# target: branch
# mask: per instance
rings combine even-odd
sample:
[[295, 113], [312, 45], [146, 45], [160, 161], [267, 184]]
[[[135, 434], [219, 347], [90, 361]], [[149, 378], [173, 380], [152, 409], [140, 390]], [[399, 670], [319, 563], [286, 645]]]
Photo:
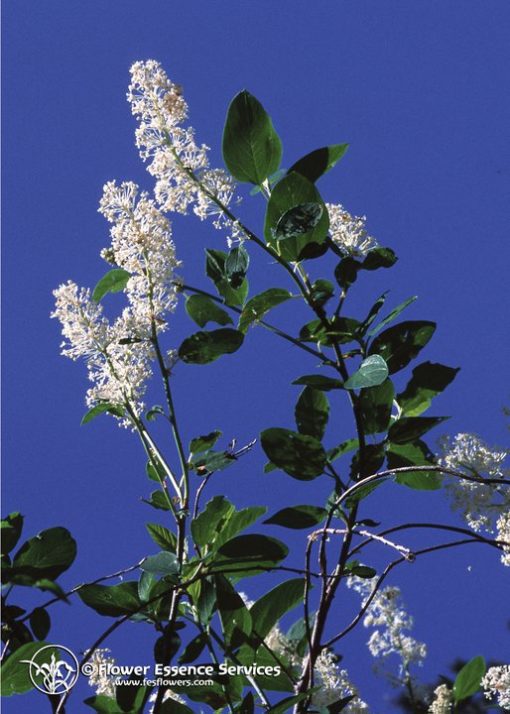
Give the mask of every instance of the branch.
[[[403, 563], [409, 561], [404, 556], [391, 562], [385, 569], [378, 579], [371, 594], [363, 605], [359, 612], [345, 629], [326, 642], [322, 647], [329, 648], [350, 632], [359, 622], [365, 614], [379, 589], [388, 575], [394, 568]], [[419, 556], [461, 545], [472, 543], [482, 543], [491, 545], [495, 547], [500, 548], [496, 541], [471, 537], [443, 544], [428, 547], [414, 552], [415, 559]]]

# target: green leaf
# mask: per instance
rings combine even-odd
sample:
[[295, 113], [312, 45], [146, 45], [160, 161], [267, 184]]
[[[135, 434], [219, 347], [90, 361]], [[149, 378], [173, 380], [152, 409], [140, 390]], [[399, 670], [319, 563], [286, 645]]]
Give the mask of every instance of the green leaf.
[[120, 417], [124, 416], [125, 412], [124, 407], [106, 402], [101, 402], [88, 410], [81, 420], [81, 425], [85, 425], [101, 414], [108, 413]]
[[267, 512], [267, 508], [263, 506], [251, 506], [243, 509], [232, 514], [224, 526], [219, 533], [215, 543], [217, 548], [250, 526]]
[[377, 299], [371, 308], [367, 317], [360, 326], [359, 331], [358, 329], [360, 335], [363, 335], [376, 318], [379, 312], [382, 308], [385, 302], [387, 296], [387, 292], [385, 292]]
[[297, 703], [310, 696], [310, 693], [304, 693], [302, 694], [295, 695], [286, 698], [274, 706], [267, 710], [267, 714], [283, 714], [293, 707]]
[[129, 272], [125, 270], [116, 268], [111, 270], [107, 273], [101, 279], [96, 285], [92, 294], [92, 298], [95, 302], [99, 302], [105, 294], [120, 292], [125, 288], [131, 276]]
[[312, 387], [317, 390], [330, 391], [333, 389], [339, 389], [343, 387], [343, 384], [340, 380], [320, 375], [305, 375], [300, 377], [292, 382], [293, 385], [306, 385]]
[[464, 665], [457, 675], [454, 683], [453, 690], [454, 700], [457, 703], [476, 693], [480, 687], [482, 679], [486, 672], [486, 664], [482, 655], [474, 658]]
[[351, 694], [327, 706], [327, 710], [328, 714], [340, 714], [349, 704], [355, 697], [356, 695]]
[[204, 295], [195, 294], [186, 298], [185, 307], [187, 313], [200, 327], [204, 327], [209, 322], [214, 322], [221, 325], [233, 324], [233, 321], [226, 311], [221, 308], [210, 298]]
[[156, 420], [158, 416], [165, 416], [165, 412], [162, 406], [158, 405], [155, 405], [149, 409], [146, 413], [146, 417], [147, 421], [152, 422]]
[[279, 241], [302, 236], [313, 230], [319, 223], [324, 211], [324, 207], [320, 203], [314, 202], [307, 202], [295, 206], [286, 211], [278, 221], [274, 233], [274, 237]]
[[176, 535], [163, 526], [153, 523], [146, 524], [146, 528], [153, 541], [164, 550], [171, 552], [175, 552], [177, 540]]
[[142, 571], [157, 575], [175, 575], [179, 570], [179, 564], [176, 554], [166, 551], [161, 551], [160, 553], [146, 558], [140, 567]]
[[290, 475], [301, 480], [311, 480], [320, 475], [324, 470], [327, 458], [321, 443], [313, 437], [296, 433], [290, 430], [281, 428], [271, 428], [262, 432], [261, 437], [262, 447], [270, 461]]
[[356, 481], [359, 477], [363, 478], [377, 472], [383, 464], [385, 459], [385, 452], [384, 445], [380, 443], [378, 444], [367, 444], [363, 451], [364, 456], [362, 465], [360, 462], [360, 452], [358, 451], [354, 456], [351, 463], [351, 477]]
[[85, 605], [95, 610], [98, 614], [106, 616], [116, 617], [134, 613], [140, 610], [142, 604], [138, 595], [138, 583], [131, 581], [112, 586], [94, 585], [87, 585], [78, 591], [78, 595]]
[[225, 275], [230, 286], [235, 289], [239, 288], [242, 284], [246, 274], [249, 264], [249, 255], [246, 250], [242, 245], [240, 245], [231, 249], [225, 260]]
[[44, 640], [48, 634], [51, 626], [51, 619], [46, 609], [42, 607], [38, 607], [33, 610], [29, 619], [31, 628], [35, 636], [39, 640]]
[[254, 322], [262, 319], [268, 311], [291, 298], [292, 296], [289, 291], [279, 288], [270, 288], [247, 301], [240, 316], [238, 328], [241, 332], [245, 333], [250, 325]]
[[335, 447], [327, 452], [327, 456], [328, 462], [333, 462], [341, 456], [354, 450], [358, 448], [359, 444], [358, 439], [350, 439], [343, 442], [339, 445]]
[[409, 364], [429, 341], [434, 333], [436, 326], [435, 322], [423, 321], [410, 321], [400, 323], [387, 329], [377, 337], [372, 343], [369, 351], [371, 355], [378, 354], [386, 360], [390, 374], [397, 372]]
[[194, 541], [200, 548], [213, 543], [217, 535], [225, 526], [229, 519], [235, 513], [235, 507], [223, 496], [214, 496], [207, 504], [204, 510], [191, 522], [191, 530]]
[[190, 464], [190, 468], [196, 470], [197, 474], [201, 476], [205, 476], [216, 471], [221, 471], [235, 463], [236, 458], [231, 452], [227, 451], [218, 452], [210, 450], [212, 451], [203, 452], [196, 456]]
[[139, 714], [143, 709], [143, 705], [148, 698], [149, 694], [148, 688], [140, 684], [136, 685], [133, 680], [131, 683], [116, 687], [116, 699], [117, 703], [120, 707], [122, 712], [128, 714]]
[[237, 330], [228, 328], [222, 328], [209, 332], [198, 332], [183, 341], [179, 349], [179, 356], [185, 363], [200, 364], [207, 364], [214, 361], [224, 354], [230, 354], [237, 351], [242, 345], [244, 338], [243, 333]]
[[280, 619], [284, 614], [295, 607], [303, 601], [304, 591], [304, 580], [301, 578], [296, 578], [281, 583], [263, 596], [250, 608], [250, 614], [252, 619], [253, 631], [262, 641], [267, 636], [272, 628]]
[[324, 392], [317, 390], [310, 386], [306, 386], [301, 393], [297, 402], [295, 409], [295, 415], [296, 423], [299, 433], [315, 437], [320, 441], [323, 437], [328, 423], [330, 406], [328, 399]]
[[[1, 695], [7, 697], [17, 694], [23, 694], [35, 688], [30, 676], [30, 667], [26, 662], [31, 660], [43, 647], [47, 646], [46, 642], [39, 641], [26, 643], [17, 649], [4, 660], [0, 669], [1, 687]], [[51, 655], [56, 653], [54, 649], [47, 649], [38, 656], [37, 661], [38, 664], [49, 663], [51, 659]]]
[[379, 333], [386, 325], [390, 323], [400, 315], [400, 313], [417, 299], [417, 296], [412, 296], [404, 301], [400, 304], [385, 317], [380, 323], [370, 330], [367, 334], [370, 337], [372, 337]]
[[311, 296], [313, 301], [316, 305], [323, 306], [327, 301], [333, 297], [335, 288], [333, 284], [328, 280], [322, 279], [318, 279], [312, 284], [311, 289]]
[[8, 554], [17, 544], [21, 535], [23, 524], [23, 516], [18, 512], [13, 512], [4, 519], [1, 520], [1, 554], [4, 555]]
[[384, 358], [377, 354], [373, 354], [363, 360], [357, 370], [344, 384], [345, 389], [362, 389], [377, 386], [383, 383], [386, 379], [388, 375], [388, 366]]
[[355, 319], [343, 317], [335, 317], [329, 321], [329, 327], [327, 330], [320, 319], [316, 319], [306, 324], [300, 331], [300, 339], [304, 341], [308, 341], [331, 346], [336, 342], [340, 344], [344, 344], [357, 340], [357, 330], [360, 323]]
[[123, 710], [120, 707], [115, 700], [104, 695], [98, 695], [85, 699], [84, 703], [99, 714], [124, 714]]
[[393, 384], [390, 379], [386, 379], [383, 383], [377, 386], [366, 389], [361, 392], [359, 399], [359, 403], [362, 416], [364, 429], [366, 434], [373, 434], [387, 431], [390, 422], [391, 414], [395, 392]]
[[167, 511], [171, 509], [164, 495], [161, 490], [157, 490], [152, 492], [149, 500], [141, 499], [146, 503], [156, 509]]
[[207, 451], [212, 448], [222, 434], [222, 431], [216, 430], [208, 434], [200, 436], [192, 439], [189, 445], [189, 450], [191, 454], [195, 454], [200, 453]]
[[223, 298], [225, 302], [228, 306], [234, 306], [242, 305], [246, 298], [248, 291], [248, 283], [245, 278], [238, 287], [234, 287], [230, 284], [226, 267], [226, 263], [228, 256], [225, 252], [212, 249], [206, 249], [206, 273], [213, 281], [218, 292]]
[[200, 633], [187, 644], [182, 654], [179, 658], [179, 664], [184, 664], [194, 662], [201, 654], [207, 644], [208, 639], [208, 635], [205, 633]]
[[172, 698], [171, 698], [162, 703], [160, 710], [160, 714], [193, 714], [193, 710], [184, 704]]
[[413, 441], [422, 436], [436, 426], [450, 417], [402, 417], [393, 423], [389, 430], [389, 438], [393, 443], [400, 444], [404, 444]]
[[60, 527], [56, 527], [42, 531], [36, 536], [25, 542], [15, 556], [12, 564], [15, 575], [14, 581], [23, 584], [29, 584], [44, 578], [53, 580], [69, 568], [76, 556], [77, 548], [76, 543], [67, 529]]
[[[412, 466], [415, 465], [421, 466], [434, 464], [434, 457], [424, 442], [418, 440], [412, 443], [400, 444], [390, 443], [387, 454], [388, 462], [388, 469]], [[396, 482], [418, 490], [436, 490], [440, 488], [442, 483], [440, 475], [436, 472], [432, 471], [424, 472], [409, 472], [396, 474]]]
[[345, 572], [349, 573], [350, 575], [365, 579], [371, 579], [377, 575], [377, 572], [374, 568], [360, 564], [359, 561], [354, 560], [346, 563]]
[[362, 268], [366, 270], [375, 270], [381, 268], [388, 268], [393, 266], [398, 260], [394, 252], [391, 248], [377, 247], [369, 251], [362, 264]]
[[418, 416], [427, 410], [430, 406], [434, 397], [442, 392], [453, 380], [460, 368], [451, 368], [438, 363], [425, 362], [414, 368], [412, 373], [412, 377], [404, 391], [397, 396], [397, 400], [403, 412], [407, 416]]
[[309, 505], [297, 505], [299, 506], [288, 507], [283, 509], [264, 521], [264, 523], [278, 525], [293, 529], [307, 529], [320, 523], [326, 517], [327, 513], [326, 509]]
[[291, 166], [288, 173], [297, 172], [313, 183], [335, 166], [338, 161], [343, 157], [348, 148], [349, 144], [335, 144], [318, 149], [311, 152], [304, 156]]
[[221, 617], [223, 633], [227, 643], [231, 646], [241, 645], [252, 632], [252, 617], [243, 600], [233, 587], [229, 580], [221, 575], [217, 575], [215, 579], [216, 583], [217, 605]]
[[236, 710], [236, 714], [255, 714], [255, 701], [252, 692], [249, 692], [243, 700], [238, 710]]
[[156, 577], [151, 573], [146, 572], [142, 572], [138, 582], [138, 596], [141, 602], [146, 603], [150, 600], [152, 590], [157, 581]]
[[218, 549], [218, 553], [229, 560], [239, 560], [243, 563], [251, 562], [263, 568], [265, 564], [272, 565], [284, 559], [288, 553], [288, 549], [281, 541], [264, 535], [256, 534], [238, 536], [226, 542]]
[[247, 182], [259, 185], [269, 176], [276, 172], [279, 168], [282, 154], [282, 147], [281, 142], [273, 126], [271, 119], [259, 101], [244, 89], [232, 101], [229, 107], [223, 134], [222, 150], [225, 163], [232, 176], [242, 182]]
[[[273, 189], [267, 207], [264, 232], [267, 241], [284, 259], [292, 261], [298, 260], [301, 252], [307, 244], [312, 243], [320, 244], [326, 239], [329, 226], [329, 217], [321, 197], [315, 186], [301, 175], [296, 173], [292, 173], [285, 176]], [[300, 214], [303, 204], [316, 204], [322, 208], [322, 212], [317, 221], [311, 221], [310, 230], [306, 230], [306, 220], [301, 227], [306, 231], [280, 241], [278, 229], [281, 220], [289, 216], [289, 211], [297, 209]]]

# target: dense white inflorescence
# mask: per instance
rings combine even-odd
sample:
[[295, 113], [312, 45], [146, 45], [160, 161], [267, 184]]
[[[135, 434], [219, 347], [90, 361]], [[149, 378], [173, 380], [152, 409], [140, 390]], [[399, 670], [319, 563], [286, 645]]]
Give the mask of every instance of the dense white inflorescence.
[[151, 363], [154, 357], [153, 337], [166, 328], [166, 315], [175, 309], [177, 292], [174, 283], [174, 270], [178, 266], [169, 223], [146, 193], [139, 194], [137, 185], [128, 181], [118, 186], [112, 181], [105, 185], [99, 210], [111, 223], [111, 247], [102, 253], [109, 262], [128, 272], [130, 276], [124, 289], [128, 304], [112, 324], [105, 316], [102, 306], [93, 299], [89, 290], [80, 288], [72, 280], [55, 290], [56, 306], [52, 316], [61, 322], [63, 335], [62, 354], [74, 360], [83, 357], [87, 362], [89, 379], [94, 383], [88, 391], [86, 400], [89, 407], [105, 402], [119, 406], [129, 406], [137, 417], [143, 408], [142, 400], [148, 380], [152, 373]]
[[453, 698], [451, 689], [445, 684], [438, 686], [434, 691], [434, 698], [428, 710], [430, 714], [449, 714], [452, 710], [452, 706]]
[[467, 481], [461, 478], [445, 475], [444, 484], [451, 501], [452, 509], [461, 513], [470, 527], [477, 532], [486, 531], [491, 534], [496, 534], [496, 538], [509, 544], [504, 550], [501, 560], [506, 565], [510, 565], [510, 494], [507, 488], [499, 486], [490, 480], [505, 478], [510, 475], [510, 470], [503, 466], [509, 455], [510, 451], [490, 447], [474, 434], [460, 433], [454, 437], [442, 439], [439, 463], [443, 466], [460, 471], [472, 477], [480, 478], [480, 481]]
[[[413, 619], [406, 611], [402, 604], [400, 589], [391, 585], [377, 592], [367, 609], [363, 622], [364, 626], [376, 628], [370, 637], [367, 644], [372, 655], [383, 660], [394, 654], [400, 658], [399, 677], [402, 682], [407, 682], [409, 678], [408, 668], [412, 664], [422, 665], [427, 653], [426, 646], [406, 633], [413, 628]], [[376, 580], [364, 580], [354, 577], [348, 579], [348, 586], [360, 594], [364, 605], [373, 591]]]
[[378, 244], [375, 238], [367, 234], [365, 226], [366, 217], [362, 217], [352, 216], [341, 204], [333, 204], [327, 203], [326, 206], [328, 211], [330, 222], [330, 234], [333, 241], [339, 249], [347, 255], [354, 256], [366, 256], [369, 251], [377, 247]]
[[485, 695], [487, 699], [497, 698], [497, 702], [502, 709], [506, 711], [510, 710], [510, 665], [497, 666], [490, 667], [487, 672], [482, 681], [482, 686], [485, 691]]
[[89, 660], [91, 667], [88, 677], [88, 683], [95, 691], [97, 695], [102, 695], [111, 698], [115, 698], [116, 692], [115, 676], [108, 674], [109, 667], [116, 664], [115, 659], [110, 656], [110, 650], [107, 648], [96, 648]]
[[210, 169], [208, 158], [208, 148], [205, 144], [196, 145], [194, 128], [183, 125], [188, 116], [188, 106], [183, 96], [181, 87], [173, 83], [156, 60], [137, 61], [131, 68], [131, 81], [127, 95], [133, 115], [137, 118], [139, 125], [136, 131], [136, 144], [143, 160], [149, 161], [148, 170], [156, 179], [155, 192], [156, 200], [163, 211], [171, 211], [186, 214], [190, 207], [201, 220], [212, 216], [215, 227], [228, 229], [230, 241], [242, 239], [243, 233], [238, 223], [227, 216], [222, 207], [228, 208], [235, 199], [235, 182], [229, 174], [221, 169]]

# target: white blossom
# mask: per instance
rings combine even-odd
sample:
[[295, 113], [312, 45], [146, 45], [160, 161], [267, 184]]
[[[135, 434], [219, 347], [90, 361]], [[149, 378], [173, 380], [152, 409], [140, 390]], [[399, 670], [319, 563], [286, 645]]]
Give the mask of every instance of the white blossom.
[[[503, 488], [496, 483], [491, 483], [491, 479], [501, 479], [510, 475], [510, 470], [503, 466], [510, 452], [506, 450], [490, 447], [474, 434], [460, 433], [454, 437], [443, 439], [441, 443], [441, 454], [439, 462], [442, 466], [460, 471], [480, 481], [468, 481], [461, 478], [446, 475], [444, 481], [445, 488], [451, 500], [452, 509], [461, 513], [471, 528], [477, 532], [486, 531], [492, 534], [497, 533], [497, 538], [510, 543], [510, 494], [507, 488]], [[504, 565], [510, 565], [510, 544], [501, 557]]]
[[[185, 704], [184, 699], [178, 694], [170, 689], [166, 689], [162, 699], [163, 703], [164, 702], [171, 700], [178, 702], [181, 704]], [[158, 692], [156, 688], [151, 694], [148, 700], [150, 704], [154, 704], [157, 700]], [[153, 714], [154, 708], [152, 705], [149, 710], [149, 714]]]
[[449, 714], [452, 710], [452, 704], [453, 698], [451, 689], [446, 684], [442, 684], [434, 690], [434, 699], [427, 711], [431, 714]]
[[[364, 626], [375, 628], [367, 643], [369, 650], [373, 657], [385, 660], [391, 655], [396, 655], [400, 658], [399, 675], [401, 682], [408, 682], [409, 674], [408, 669], [411, 664], [422, 665], [427, 653], [426, 645], [407, 634], [412, 628], [414, 623], [413, 619], [406, 611], [401, 601], [401, 593], [399, 587], [389, 586], [377, 592], [367, 609], [363, 622]], [[372, 579], [353, 578], [348, 578], [348, 586], [360, 593], [364, 606], [373, 591], [376, 581]]]
[[183, 125], [188, 116], [188, 108], [180, 86], [173, 83], [168, 77], [158, 61], [151, 60], [137, 62], [130, 68], [131, 80], [127, 96], [133, 115], [140, 121], [136, 133], [136, 144], [143, 160], [149, 161], [148, 170], [156, 178], [155, 193], [156, 199], [162, 210], [186, 214], [191, 206], [195, 214], [202, 219], [213, 216], [215, 228], [228, 228], [230, 240], [238, 240], [242, 234], [238, 223], [225, 214], [222, 206], [227, 207], [234, 201], [235, 183], [230, 175], [221, 169], [209, 169], [208, 148], [205, 144], [196, 145], [194, 128]]
[[[87, 393], [86, 401], [89, 408], [105, 402], [119, 406], [127, 406], [138, 416], [144, 408], [142, 399], [152, 371], [151, 363], [154, 358], [153, 337], [166, 328], [166, 314], [175, 309], [177, 289], [174, 283], [174, 270], [179, 265], [172, 240], [170, 224], [143, 191], [140, 195], [137, 184], [125, 182], [118, 186], [113, 181], [105, 184], [99, 210], [113, 224], [110, 231], [112, 242], [106, 257], [118, 267], [131, 273], [124, 290], [128, 304], [112, 324], [105, 316], [102, 306], [92, 299], [90, 291], [82, 288], [70, 281], [54, 291], [57, 306], [51, 316], [60, 320], [65, 341], [62, 346], [62, 353], [72, 359], [85, 358], [89, 377], [93, 384]], [[122, 424], [129, 425], [131, 420], [127, 419]]]
[[378, 244], [375, 238], [367, 234], [365, 226], [366, 217], [353, 216], [340, 204], [333, 204], [327, 203], [326, 206], [328, 211], [330, 222], [330, 234], [333, 241], [345, 254], [352, 256], [365, 256], [371, 250], [377, 247]]
[[[346, 714], [368, 714], [369, 710], [368, 706], [359, 696], [358, 691], [349, 678], [348, 672], [340, 667], [338, 663], [338, 658], [332, 651], [325, 648], [319, 655], [315, 663], [314, 670], [315, 685], [319, 690], [312, 695], [312, 704], [320, 707], [324, 707], [348, 696], [354, 697], [342, 711]], [[299, 678], [303, 664], [303, 658], [296, 653], [296, 644], [281, 632], [277, 624], [271, 630], [265, 639], [266, 646], [276, 654], [285, 658], [295, 673]]]
[[497, 696], [497, 701], [500, 707], [506, 711], [510, 710], [510, 665], [490, 667], [482, 680], [482, 686], [485, 691], [485, 695], [487, 699], [491, 699]]
[[116, 662], [114, 658], [110, 656], [110, 650], [107, 648], [96, 648], [89, 659], [90, 671], [91, 672], [88, 676], [88, 683], [95, 691], [97, 695], [102, 695], [111, 698], [115, 698], [116, 692], [116, 676], [109, 674], [109, 668], [113, 666]]

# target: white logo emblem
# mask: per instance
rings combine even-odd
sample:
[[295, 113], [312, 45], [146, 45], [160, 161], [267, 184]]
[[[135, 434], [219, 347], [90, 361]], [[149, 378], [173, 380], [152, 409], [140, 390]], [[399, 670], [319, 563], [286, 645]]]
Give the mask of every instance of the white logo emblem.
[[[72, 651], [62, 645], [45, 645], [34, 654], [31, 660], [20, 660], [29, 665], [29, 675], [34, 687], [45, 694], [63, 694], [69, 691], [75, 684], [78, 678], [79, 670], [78, 660]], [[52, 650], [49, 663], [46, 656], [41, 655], [48, 650]]]

